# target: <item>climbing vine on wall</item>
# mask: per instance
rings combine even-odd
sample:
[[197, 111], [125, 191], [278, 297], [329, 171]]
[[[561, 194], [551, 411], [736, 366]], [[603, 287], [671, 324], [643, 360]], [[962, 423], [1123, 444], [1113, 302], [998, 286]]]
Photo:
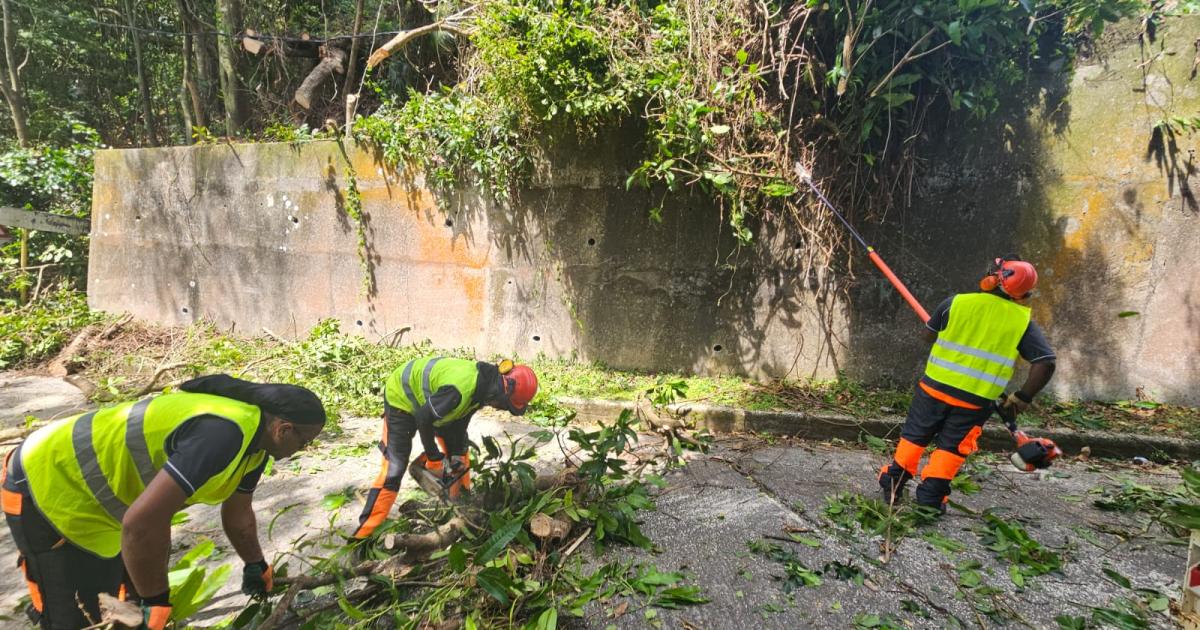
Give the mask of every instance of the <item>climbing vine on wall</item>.
[[[832, 193], [850, 209], [887, 206], [900, 176], [915, 163], [927, 114], [934, 107], [983, 119], [996, 112], [1004, 93], [1024, 81], [1030, 69], [1053, 66], [1068, 69], [1076, 49], [1108, 24], [1146, 7], [1141, 0], [882, 0], [732, 3], [714, 0], [482, 0], [472, 10], [460, 62], [460, 83], [434, 92], [378, 93], [385, 105], [355, 125], [359, 137], [380, 147], [387, 161], [421, 168], [435, 187], [452, 188], [466, 180], [479, 182], [503, 202], [527, 179], [547, 143], [567, 132], [585, 140], [633, 120], [644, 135], [629, 149], [639, 156], [626, 185], [650, 187], [660, 200], [677, 191], [696, 187], [715, 199], [738, 241], [749, 244], [754, 234], [752, 218], [795, 221], [812, 251], [828, 263], [842, 236], [802, 192], [793, 164], [800, 161], [839, 186]], [[649, 208], [652, 219], [663, 220], [660, 203]], [[873, 199], [859, 199], [857, 190], [871, 188]], [[462, 4], [438, 10], [462, 10]]]
[[343, 207], [344, 211], [353, 224], [356, 232], [356, 250], [362, 270], [361, 291], [364, 297], [369, 297], [375, 293], [374, 275], [371, 265], [369, 245], [367, 239], [367, 229], [361, 195], [358, 186], [357, 174], [342, 141], [338, 138], [338, 143], [345, 167], [344, 175], [346, 182]]

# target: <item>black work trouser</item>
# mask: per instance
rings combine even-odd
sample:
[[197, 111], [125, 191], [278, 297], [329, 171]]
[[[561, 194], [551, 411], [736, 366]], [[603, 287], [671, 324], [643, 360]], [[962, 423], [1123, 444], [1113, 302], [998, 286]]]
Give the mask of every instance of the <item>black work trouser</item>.
[[380, 472], [369, 491], [366, 502], [360, 516], [360, 525], [355, 534], [355, 538], [366, 538], [384, 521], [393, 506], [411, 455], [413, 437], [419, 434], [425, 455], [435, 460], [443, 456], [437, 440], [444, 441], [447, 455], [461, 455], [466, 453], [468, 445], [467, 428], [470, 420], [465, 418], [436, 428], [432, 423], [419, 423], [413, 415], [390, 406], [385, 399], [383, 436], [379, 446], [383, 459]]
[[950, 483], [967, 456], [978, 450], [977, 442], [983, 426], [991, 415], [991, 409], [987, 407], [975, 410], [949, 404], [931, 396], [918, 385], [909, 408], [907, 417], [901, 431], [901, 439], [892, 462], [881, 471], [880, 484], [886, 489], [891, 488], [897, 493], [909, 479], [916, 475], [919, 462], [925, 448], [933, 442], [937, 445], [921, 474], [922, 480], [916, 491], [916, 503], [931, 506], [940, 506], [950, 494]]
[[[59, 534], [35, 505], [23, 480], [14, 480], [9, 475], [6, 461], [3, 487], [5, 519], [19, 553], [18, 568], [23, 570], [29, 587], [32, 604], [41, 627], [47, 630], [76, 630], [100, 621], [98, 593], [118, 595], [126, 573], [121, 558], [102, 558], [72, 544]], [[88, 612], [86, 617], [81, 607]]]

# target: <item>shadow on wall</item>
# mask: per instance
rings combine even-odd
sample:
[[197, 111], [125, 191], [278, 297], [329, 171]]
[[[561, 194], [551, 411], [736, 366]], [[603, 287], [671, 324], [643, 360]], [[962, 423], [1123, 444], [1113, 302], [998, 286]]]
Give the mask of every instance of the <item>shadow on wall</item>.
[[[759, 226], [760, 243], [789, 245], [739, 249], [717, 207], [701, 194], [665, 195], [662, 190], [625, 189], [621, 184], [635, 166], [637, 129], [624, 128], [597, 134], [597, 141], [572, 141], [557, 133], [558, 144], [541, 157], [550, 166], [512, 202], [499, 206], [453, 195], [440, 195], [439, 204], [446, 216], [465, 226], [485, 225], [496, 255], [491, 263], [502, 270], [492, 281], [493, 309], [506, 322], [490, 331], [512, 341], [512, 350], [528, 356], [544, 351], [629, 369], [741, 373], [759, 376], [806, 376], [831, 374], [836, 368], [836, 303], [825, 274], [804, 265], [803, 239], [787, 230]], [[662, 204], [662, 223], [650, 219], [650, 208]], [[468, 231], [461, 235], [477, 248], [476, 235]]]
[[[929, 158], [914, 179], [913, 204], [890, 212], [887, 223], [864, 230], [929, 312], [953, 294], [978, 291], [978, 283], [993, 258], [1014, 252], [1036, 265], [1040, 273], [1039, 294], [1031, 302], [1035, 318], [1059, 354], [1078, 353], [1074, 371], [1057, 377], [1091, 379], [1098, 388], [1126, 387], [1122, 358], [1095, 359], [1117, 343], [1112, 323], [1095, 305], [1121, 303], [1126, 288], [1093, 242], [1077, 250], [1066, 247], [1063, 236], [1069, 226], [1052, 212], [1055, 202], [1051, 192], [1061, 179], [1043, 139], [1069, 133], [1069, 76], [1049, 71], [1011, 95], [998, 114], [985, 123], [966, 120], [960, 115], [929, 116], [941, 125], [927, 127], [920, 139]], [[921, 339], [921, 324], [886, 280], [873, 270], [860, 268], [851, 292], [851, 330], [847, 372], [870, 382], [909, 385], [922, 373], [929, 345]], [[1030, 113], [1029, 102], [1041, 104]], [[1087, 371], [1077, 369], [1086, 362]]]

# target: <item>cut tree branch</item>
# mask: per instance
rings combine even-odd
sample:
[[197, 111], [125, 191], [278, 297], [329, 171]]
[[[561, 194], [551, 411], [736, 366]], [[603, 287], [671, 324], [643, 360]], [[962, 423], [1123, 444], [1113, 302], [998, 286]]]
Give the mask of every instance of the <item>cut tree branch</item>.
[[323, 49], [323, 58], [305, 79], [295, 93], [294, 100], [306, 110], [310, 109], [316, 91], [329, 79], [335, 74], [343, 74], [347, 53], [342, 49], [326, 45]]
[[455, 22], [468, 12], [470, 8], [458, 13], [458, 14], [437, 22], [402, 32], [375, 50], [367, 60], [367, 70], [373, 69], [388, 58], [395, 50], [404, 46], [417, 37], [431, 32], [444, 31], [460, 36], [467, 36], [467, 31], [459, 27]]

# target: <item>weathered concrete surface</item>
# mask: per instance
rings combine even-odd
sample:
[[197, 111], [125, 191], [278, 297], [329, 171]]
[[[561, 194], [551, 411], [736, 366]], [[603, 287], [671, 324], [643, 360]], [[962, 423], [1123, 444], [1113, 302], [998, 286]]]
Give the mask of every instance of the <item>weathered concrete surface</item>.
[[[438, 199], [415, 182], [385, 169], [368, 149], [349, 149], [363, 206], [369, 252], [366, 272], [356, 253], [357, 228], [346, 212], [347, 159], [335, 143], [263, 144], [98, 152], [96, 159], [93, 225], [88, 294], [93, 308], [130, 312], [154, 321], [177, 325], [204, 319], [251, 335], [265, 328], [281, 336], [303, 336], [319, 319], [336, 318], [346, 330], [389, 340], [404, 328], [403, 341], [427, 339], [442, 347], [471, 346], [481, 353], [572, 355], [625, 367], [783, 374], [793, 371], [832, 375], [833, 340], [806, 340], [810, 330], [838, 321], [837, 306], [817, 300], [820, 291], [794, 285], [783, 276], [797, 267], [796, 256], [772, 261], [769, 269], [728, 271], [718, 259], [730, 246], [718, 213], [697, 197], [669, 200], [663, 225], [651, 223], [646, 212], [656, 198], [649, 191], [624, 191], [624, 168], [611, 153], [601, 167], [563, 167], [561, 182], [524, 191], [518, 200], [503, 208], [468, 196]], [[361, 289], [365, 272], [375, 280], [377, 290], [369, 295]]]
[[19, 375], [3, 372], [0, 376], [0, 428], [9, 428], [23, 426], [26, 416], [33, 416], [45, 420], [67, 417], [88, 408], [88, 403], [78, 388], [60, 379], [28, 375]]
[[[1127, 23], [1103, 40], [1092, 55], [1079, 60], [1073, 76], [1046, 72], [1011, 93], [1006, 106], [1013, 114], [985, 125], [967, 124], [952, 116], [926, 127], [929, 138], [945, 138], [913, 181], [914, 205], [889, 214], [892, 223], [869, 236], [929, 308], [951, 293], [972, 290], [989, 257], [1015, 251], [1037, 264], [1040, 273], [1039, 296], [1033, 301], [1034, 315], [1056, 348], [1060, 367], [1050, 387], [1060, 396], [1079, 398], [1133, 398], [1138, 387], [1155, 399], [1200, 403], [1200, 291], [1193, 251], [1200, 238], [1200, 207], [1192, 194], [1197, 182], [1187, 173], [1200, 136], [1180, 133], [1171, 144], [1156, 142], [1155, 124], [1172, 116], [1193, 116], [1200, 108], [1200, 85], [1192, 75], [1195, 41], [1200, 35], [1200, 17], [1167, 21], [1153, 42], [1140, 47], [1141, 23]], [[897, 339], [898, 326], [884, 326], [870, 309], [890, 307], [900, 325], [912, 322], [901, 301], [880, 280], [867, 281], [857, 293], [851, 373], [889, 374], [899, 379], [917, 370], [922, 348], [916, 340]]]
[[[758, 377], [830, 377], [840, 370], [866, 380], [911, 382], [925, 351], [912, 315], [892, 289], [857, 257], [858, 281], [847, 288], [837, 274], [807, 263], [804, 238], [779, 221], [757, 228], [758, 247], [736, 252], [720, 213], [699, 197], [667, 198], [662, 225], [649, 220], [648, 211], [663, 199], [659, 191], [624, 190], [633, 155], [624, 129], [591, 144], [555, 147], [532, 185], [508, 205], [485, 204], [474, 191], [436, 199], [419, 181], [386, 170], [370, 151], [351, 149], [346, 159], [335, 143], [231, 145], [99, 152], [96, 161], [89, 297], [93, 306], [170, 324], [208, 319], [241, 332], [299, 336], [324, 317], [376, 338], [430, 339], [440, 347], [472, 346], [481, 353], [572, 356], [622, 368], [742, 373]], [[1200, 110], [1200, 95], [1189, 74], [1200, 17], [1168, 21], [1144, 52], [1126, 31], [1069, 74], [1049, 72], [1012, 91], [1006, 114], [980, 128], [952, 116], [930, 116], [922, 141], [928, 156], [912, 181], [911, 205], [887, 209], [885, 225], [863, 227], [928, 308], [953, 292], [971, 291], [989, 258], [1016, 250], [1040, 265], [1043, 280], [1034, 313], [1060, 351], [1061, 367], [1051, 386], [1058, 395], [1131, 399], [1139, 386], [1151, 397], [1171, 402], [1200, 402], [1200, 301], [1193, 244], [1200, 241], [1200, 213], [1189, 193], [1187, 169], [1197, 136], [1182, 134], [1172, 144], [1150, 145], [1156, 120]], [[378, 292], [364, 296], [355, 223], [347, 214], [347, 159], [354, 164], [363, 204], [369, 265]]]
[[[957, 566], [968, 561], [980, 562], [985, 585], [1000, 589], [994, 597], [981, 598], [998, 608], [1015, 611], [1007, 622], [1039, 628], [1057, 627], [1054, 615], [1090, 616], [1087, 606], [1106, 607], [1121, 598], [1136, 598], [1133, 592], [1103, 579], [1102, 567], [1111, 567], [1132, 580], [1134, 588], [1150, 588], [1175, 596], [1186, 549], [1149, 534], [1124, 542], [1116, 535], [1092, 531], [1099, 527], [1125, 536], [1143, 530], [1136, 518], [1096, 510], [1088, 492], [1120, 473], [1156, 485], [1178, 483], [1174, 473], [1123, 471], [1072, 463], [1058, 467], [1053, 476], [1040, 477], [1011, 472], [998, 464], [984, 466], [990, 473], [978, 495], [953, 497], [975, 512], [992, 507], [1003, 518], [1020, 521], [1033, 538], [1063, 554], [1063, 572], [1029, 579], [1025, 589], [1017, 589], [1009, 578], [1007, 561], [1000, 560], [980, 544], [980, 518], [953, 511], [938, 523], [900, 540], [890, 560], [880, 563], [882, 537], [838, 529], [823, 515], [827, 496], [848, 492], [877, 495], [873, 474], [883, 457], [804, 441], [769, 447], [759, 440], [722, 439], [712, 454], [696, 457], [687, 468], [667, 476], [669, 487], [658, 498], [658, 510], [647, 517], [644, 530], [661, 548], [657, 554], [634, 554], [663, 570], [679, 570], [692, 575], [712, 602], [700, 607], [657, 611], [664, 627], [731, 628], [853, 627], [856, 617], [867, 614], [892, 615], [919, 628], [952, 628], [952, 616], [964, 627], [994, 627], [1006, 621], [978, 615], [969, 601], [959, 597]], [[784, 575], [783, 566], [748, 552], [747, 542], [765, 537], [793, 552], [806, 567], [817, 572], [835, 560], [864, 570], [869, 587], [823, 575], [823, 584], [785, 594], [778, 578]], [[646, 628], [642, 615], [630, 614], [613, 621], [605, 616], [611, 605], [594, 612], [581, 626], [598, 629], [615, 622], [621, 628]], [[942, 552], [922, 538], [927, 532], [937, 532], [964, 545], [962, 552]], [[776, 539], [786, 537], [785, 527], [804, 529], [803, 536], [820, 542], [818, 548]], [[1175, 627], [1164, 614], [1150, 617], [1150, 627]], [[903, 609], [905, 599], [915, 603], [928, 619]]]
[[[1065, 463], [1050, 477], [1013, 474], [994, 462], [981, 467], [991, 471], [978, 495], [954, 498], [975, 511], [991, 506], [1007, 518], [1019, 517], [1035, 539], [1064, 553], [1064, 573], [1033, 578], [1023, 592], [1009, 582], [1007, 564], [979, 546], [977, 518], [954, 513], [935, 526], [900, 541], [893, 559], [879, 565], [879, 539], [839, 530], [822, 516], [826, 496], [842, 492], [874, 493], [873, 473], [884, 456], [811, 442], [767, 443], [756, 438], [721, 438], [710, 453], [693, 455], [687, 467], [667, 474], [668, 486], [657, 495], [657, 510], [647, 514], [644, 529], [660, 549], [653, 555], [618, 548], [591, 561], [602, 562], [632, 557], [666, 570], [683, 570], [711, 602], [677, 611], [656, 610], [665, 627], [738, 628], [851, 627], [859, 614], [893, 614], [919, 627], [946, 628], [950, 614], [975, 627], [977, 618], [968, 603], [959, 599], [953, 566], [967, 560], [979, 560], [986, 584], [1001, 589], [994, 602], [1013, 609], [1034, 627], [1053, 627], [1054, 614], [1087, 614], [1078, 604], [1101, 606], [1134, 594], [1101, 578], [1100, 567], [1112, 566], [1139, 586], [1173, 594], [1184, 563], [1184, 548], [1167, 544], [1153, 527], [1143, 536], [1139, 517], [1100, 512], [1091, 506], [1090, 489], [1124, 476], [1139, 483], [1160, 486], [1174, 485], [1179, 478], [1165, 469], [1120, 469], [1107, 465]], [[378, 423], [375, 419], [346, 419], [342, 436], [323, 440], [318, 447], [290, 461], [278, 463], [254, 496], [260, 531], [268, 557], [281, 561], [301, 540], [333, 542], [336, 532], [349, 532], [361, 507], [360, 495], [334, 511], [321, 506], [324, 497], [351, 488], [362, 490], [376, 474]], [[746, 542], [766, 536], [786, 537], [784, 525], [807, 530], [803, 535], [819, 541], [819, 548], [769, 539], [792, 550], [809, 569], [821, 570], [827, 562], [851, 563], [864, 570], [871, 586], [860, 586], [825, 575], [824, 584], [785, 595], [777, 578], [783, 573], [781, 565], [749, 553]], [[178, 551], [207, 538], [217, 542], [221, 555], [213, 562], [241, 566], [221, 532], [217, 507], [199, 506], [189, 509], [189, 521], [175, 528], [173, 543]], [[565, 627], [604, 628], [611, 622], [622, 628], [645, 628], [644, 612], [636, 609], [612, 620], [608, 615], [619, 603], [614, 601], [594, 605], [583, 620], [561, 619]], [[241, 610], [247, 601], [238, 593], [237, 571], [195, 623], [208, 626]], [[525, 434], [537, 428], [482, 418], [471, 426], [473, 437]], [[24, 593], [18, 574], [0, 571], [0, 609], [9, 610]], [[966, 545], [963, 552], [947, 555], [921, 539], [921, 534], [935, 530]], [[538, 451], [537, 466], [554, 467], [562, 460], [559, 447], [551, 442]], [[0, 534], [0, 563], [14, 563], [11, 538]], [[932, 617], [919, 618], [901, 608], [904, 600], [917, 601]], [[1171, 627], [1165, 617], [1153, 617], [1151, 627]], [[1131, 537], [1125, 543], [1114, 534], [1092, 531], [1099, 527]], [[414, 487], [407, 477], [401, 492]], [[302, 563], [292, 556], [293, 571]], [[1087, 538], [1077, 528], [1090, 528]]]

